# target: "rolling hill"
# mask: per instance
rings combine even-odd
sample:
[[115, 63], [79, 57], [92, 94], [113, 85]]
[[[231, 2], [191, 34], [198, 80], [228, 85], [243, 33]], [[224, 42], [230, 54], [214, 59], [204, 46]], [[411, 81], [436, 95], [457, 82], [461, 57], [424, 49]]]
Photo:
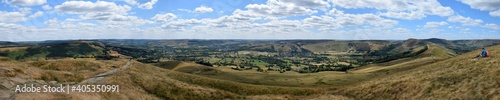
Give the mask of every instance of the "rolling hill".
[[500, 92], [500, 77], [498, 77], [500, 72], [500, 46], [487, 47], [493, 56], [485, 58], [473, 58], [480, 53], [480, 50], [476, 50], [471, 52], [448, 59], [416, 68], [411, 70], [399, 72], [389, 76], [372, 80], [361, 84], [343, 89], [335, 90], [334, 94], [342, 94], [346, 96], [358, 99], [439, 99], [500, 99], [499, 90]]
[[[401, 54], [401, 58], [385, 62], [371, 64], [344, 72], [323, 72], [303, 74], [293, 72], [275, 73], [256, 72], [255, 70], [241, 71], [233, 70], [228, 67], [209, 67], [195, 63], [176, 61], [166, 61], [155, 64], [146, 64], [121, 58], [112, 60], [74, 59], [56, 59], [44, 61], [30, 60], [15, 60], [39, 57], [62, 57], [91, 56], [103, 53], [104, 46], [98, 42], [80, 41], [32, 47], [1, 48], [2, 53], [8, 52], [6, 57], [0, 57], [0, 94], [12, 94], [15, 99], [73, 99], [77, 98], [92, 99], [205, 99], [333, 99], [448, 99], [499, 99], [500, 83], [500, 46], [487, 47], [493, 57], [485, 58], [473, 58], [481, 51], [477, 50], [463, 54], [457, 54], [451, 47], [461, 45], [452, 41], [437, 39], [420, 40], [416, 38], [390, 44], [391, 50], [381, 44], [371, 42], [367, 43], [361, 42], [341, 44], [349, 49], [391, 51]], [[32, 83], [39, 84], [66, 83], [70, 82], [74, 84], [92, 84], [78, 82], [117, 68], [129, 62], [133, 63], [128, 67], [100, 79], [94, 84], [107, 84], [120, 85], [120, 92], [108, 93], [11, 93], [8, 89], [17, 84]], [[286, 51], [308, 48], [306, 43], [287, 41], [286, 43], [269, 45], [265, 44], [261, 46], [281, 47], [274, 49]], [[479, 44], [490, 45], [495, 44], [495, 42], [485, 42]], [[311, 44], [323, 43], [326, 41], [316, 41]], [[13, 98], [0, 95], [0, 99], [5, 98]], [[384, 44], [384, 41], [377, 41]]]
[[[428, 45], [416, 48], [408, 55], [413, 55], [406, 58], [402, 58], [394, 60], [388, 62], [378, 63], [372, 64], [355, 69], [351, 70], [351, 72], [356, 73], [366, 73], [383, 72], [390, 73], [402, 71], [407, 70], [418, 67], [424, 65], [429, 64], [446, 59], [453, 57], [456, 55], [451, 51], [443, 47], [436, 44], [428, 44]], [[421, 50], [426, 50], [422, 52]]]
[[152, 64], [158, 67], [180, 72], [191, 73], [195, 74], [198, 73], [205, 71], [209, 71], [214, 70], [211, 67], [195, 63], [191, 62], [173, 61], [163, 61], [158, 63]]
[[47, 57], [51, 58], [68, 57], [92, 57], [103, 54], [106, 52], [102, 43], [90, 41], [74, 41], [70, 42], [66, 42], [57, 44], [53, 44], [44, 46], [34, 46], [28, 47], [24, 49], [10, 50], [6, 50], [0, 51], [0, 56], [6, 56], [12, 59], [18, 59], [16, 60], [25, 59], [42, 59]]

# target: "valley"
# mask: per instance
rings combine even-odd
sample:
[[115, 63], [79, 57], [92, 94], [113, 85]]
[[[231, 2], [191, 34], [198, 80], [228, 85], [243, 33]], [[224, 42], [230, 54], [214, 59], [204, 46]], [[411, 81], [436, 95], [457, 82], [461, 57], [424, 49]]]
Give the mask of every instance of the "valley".
[[[381, 99], [388, 98], [399, 99], [410, 98], [414, 99], [435, 98], [447, 99], [452, 98], [466, 98], [499, 99], [498, 91], [500, 83], [498, 77], [500, 66], [497, 58], [500, 40], [454, 40], [432, 39], [409, 39], [398, 41], [370, 40], [352, 40], [348, 41], [330, 40], [86, 40], [64, 41], [43, 41], [32, 43], [11, 43], [0, 48], [0, 84], [1, 99], [75, 99], [79, 98], [92, 99], [316, 99]], [[67, 84], [74, 85], [97, 84], [105, 84], [120, 85], [120, 92], [96, 93], [13, 93], [12, 88], [19, 84], [50, 85]], [[493, 55], [487, 58], [474, 58], [482, 47], [486, 47]]]

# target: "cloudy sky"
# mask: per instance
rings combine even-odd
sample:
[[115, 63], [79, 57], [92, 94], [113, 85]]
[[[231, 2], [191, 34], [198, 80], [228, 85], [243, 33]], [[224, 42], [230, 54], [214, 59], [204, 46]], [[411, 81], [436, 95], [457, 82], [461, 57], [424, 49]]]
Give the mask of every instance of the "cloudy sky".
[[0, 0], [0, 41], [28, 41], [74, 39], [327, 39], [360, 40], [381, 39], [402, 40], [410, 38], [476, 39], [500, 39], [500, 0], [109, 0], [75, 1], [53, 0]]

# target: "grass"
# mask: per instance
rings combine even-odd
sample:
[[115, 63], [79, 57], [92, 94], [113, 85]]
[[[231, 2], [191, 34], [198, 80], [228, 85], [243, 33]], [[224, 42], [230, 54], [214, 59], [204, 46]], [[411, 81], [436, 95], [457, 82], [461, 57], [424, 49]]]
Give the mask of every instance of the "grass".
[[91, 57], [96, 55], [100, 55], [104, 53], [103, 45], [97, 42], [90, 42], [76, 41], [76, 42], [57, 44], [48, 46], [34, 47], [14, 47], [0, 48], [0, 56], [6, 56], [10, 58], [11, 59], [19, 60], [32, 59], [43, 59], [46, 57]]
[[[304, 95], [309, 95], [321, 92], [316, 89], [300, 88], [286, 87], [268, 86], [256, 85], [244, 84], [225, 80], [213, 79], [195, 75], [181, 73], [179, 72], [161, 69], [154, 67], [148, 70], [150, 70], [160, 71], [160, 74], [152, 76], [150, 75], [144, 75], [143, 73], [131, 73], [132, 79], [143, 80], [137, 83], [150, 84], [150, 81], [162, 81], [161, 79], [164, 77], [170, 78], [176, 80], [190, 84], [196, 85], [204, 87], [208, 87], [233, 93], [241, 95], [251, 95], [274, 94], [281, 94]], [[146, 70], [149, 66], [145, 66], [140, 68], [133, 72], [139, 72], [142, 70]], [[163, 83], [167, 83], [165, 82], [153, 82], [158, 84]], [[157, 79], [153, 77], [161, 77]], [[133, 78], [135, 77], [141, 77], [139, 78]], [[153, 88], [156, 85], [152, 85]], [[164, 86], [163, 84], [159, 86]], [[151, 76], [152, 77], [147, 77], [147, 76]], [[145, 79], [152, 79], [148, 80]], [[154, 89], [150, 90], [153, 91]]]
[[[196, 74], [203, 76], [217, 79], [228, 80], [236, 82], [252, 84], [263, 85], [281, 86], [300, 87], [341, 87], [354, 85], [366, 81], [370, 80], [374, 78], [383, 77], [402, 71], [409, 70], [424, 65], [430, 64], [443, 59], [449, 58], [449, 56], [442, 57], [439, 55], [435, 54], [435, 61], [431, 56], [433, 55], [420, 55], [417, 57], [413, 57], [396, 60], [380, 64], [374, 64], [362, 67], [359, 69], [354, 70], [350, 70], [349, 73], [341, 72], [335, 72], [329, 71], [316, 73], [306, 74], [302, 74], [294, 72], [287, 72], [283, 73], [275, 72], [271, 71], [266, 73], [260, 72], [253, 70], [249, 70], [239, 71], [233, 70], [228, 67], [214, 67], [213, 70], [206, 71]], [[439, 50], [443, 48], [432, 45], [430, 50], [426, 51], [422, 54], [434, 54], [433, 50]], [[416, 50], [417, 51], [424, 48], [423, 47]]]
[[[493, 57], [483, 58], [474, 58], [480, 51], [478, 50], [454, 57], [445, 49], [436, 46], [432, 46], [421, 55], [380, 64], [375, 64], [356, 70], [352, 70], [348, 73], [336, 72], [324, 72], [305, 74], [290, 72], [281, 73], [277, 72], [263, 73], [252, 70], [246, 71], [236, 71], [226, 67], [208, 68], [213, 70], [199, 72], [197, 75], [184, 73], [184, 70], [199, 70], [200, 66], [193, 68], [193, 64], [182, 62], [165, 62], [162, 68], [133, 61], [130, 67], [103, 79], [104, 84], [120, 85], [120, 93], [74, 93], [70, 94], [54, 93], [21, 93], [17, 95], [20, 99], [73, 99], [77, 98], [94, 99], [146, 99], [150, 100], [163, 99], [336, 99], [347, 99], [351, 98], [358, 99], [500, 99], [500, 76], [500, 46], [488, 47]], [[98, 61], [86, 59], [66, 59], [46, 61], [32, 61], [20, 62], [1, 57], [0, 70], [12, 70], [14, 76], [23, 77], [30, 77], [47, 75], [46, 80], [71, 81], [80, 80], [81, 77], [85, 78], [100, 72], [111, 69], [111, 65], [122, 65], [126, 61]], [[9, 77], [9, 75], [0, 74], [1, 77]], [[75, 68], [64, 68], [69, 65]], [[26, 73], [34, 74], [32, 76], [26, 75]]]
[[500, 55], [500, 46], [493, 46], [486, 49], [491, 50], [492, 57], [484, 58], [473, 58], [481, 52], [477, 50], [459, 56], [416, 68], [411, 70], [399, 72], [393, 75], [363, 83], [359, 85], [336, 90], [334, 94], [341, 94], [358, 99], [386, 99], [390, 98], [395, 99], [431, 99], [429, 98], [438, 99], [500, 99], [499, 90], [500, 92], [500, 77], [498, 77], [500, 72]]
[[21, 61], [11, 60], [7, 58], [2, 57], [1, 59], [5, 59], [0, 62], [0, 69], [8, 70], [9, 73], [4, 74], [0, 74], [0, 77], [5, 76], [9, 77], [10, 76], [16, 76], [27, 79], [39, 79], [47, 81], [70, 82], [79, 82], [85, 79], [114, 68], [117, 66], [121, 66], [125, 64], [125, 61], [111, 61], [88, 59], [62, 59], [54, 60], [32, 61], [31, 60], [25, 61]]

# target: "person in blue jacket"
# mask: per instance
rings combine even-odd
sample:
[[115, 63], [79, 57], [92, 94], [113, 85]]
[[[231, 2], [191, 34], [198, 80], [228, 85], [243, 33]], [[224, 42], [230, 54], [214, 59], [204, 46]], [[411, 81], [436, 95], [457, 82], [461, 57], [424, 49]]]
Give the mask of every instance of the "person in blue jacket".
[[482, 48], [481, 57], [488, 57], [489, 55], [486, 49], [484, 48]]
[[475, 57], [475, 58], [484, 57], [489, 57], [490, 54], [489, 53], [485, 48], [482, 48], [481, 54]]

